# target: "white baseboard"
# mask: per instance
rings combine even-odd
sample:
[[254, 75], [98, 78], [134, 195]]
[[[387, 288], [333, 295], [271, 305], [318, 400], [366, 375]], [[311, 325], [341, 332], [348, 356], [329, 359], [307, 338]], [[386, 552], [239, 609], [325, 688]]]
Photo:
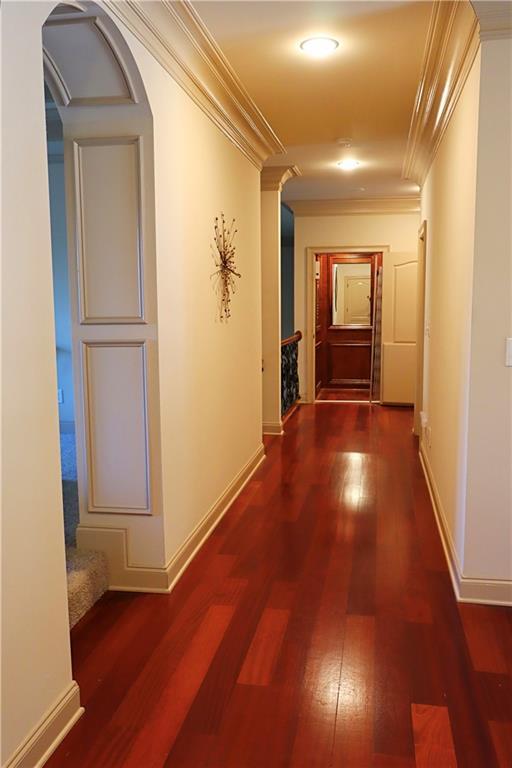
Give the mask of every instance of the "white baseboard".
[[436, 520], [447, 562], [456, 599], [460, 602], [480, 603], [497, 605], [512, 606], [512, 581], [469, 578], [463, 575], [452, 537], [448, 527], [442, 505], [428, 457], [421, 441], [419, 454], [421, 463], [429, 492]]
[[265, 457], [264, 446], [260, 445], [255, 453], [224, 491], [168, 563], [160, 568], [133, 566], [129, 564], [126, 529], [85, 526], [79, 525], [77, 531], [77, 544], [79, 548], [100, 550], [106, 553], [109, 566], [109, 589], [113, 591], [126, 591], [156, 593], [168, 593], [172, 588], [200, 547], [213, 530], [234, 500], [242, 490]]
[[283, 429], [282, 422], [281, 421], [277, 422], [263, 422], [263, 434], [268, 435], [280, 435], [284, 434]]
[[4, 768], [42, 768], [51, 755], [84, 712], [84, 708], [80, 706], [79, 687], [73, 680], [69, 687], [54, 706], [50, 709], [40, 722], [5, 765]]

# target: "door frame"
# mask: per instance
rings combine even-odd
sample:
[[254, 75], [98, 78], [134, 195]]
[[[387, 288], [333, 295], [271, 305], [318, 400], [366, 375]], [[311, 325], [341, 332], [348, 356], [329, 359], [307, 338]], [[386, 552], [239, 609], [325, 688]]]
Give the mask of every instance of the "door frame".
[[386, 261], [385, 256], [390, 250], [390, 245], [353, 245], [321, 246], [312, 246], [306, 247], [306, 302], [304, 344], [306, 357], [306, 382], [304, 402], [315, 403], [315, 259], [317, 254], [333, 254], [342, 252], [348, 254], [381, 252], [383, 269]]
[[421, 415], [423, 408], [424, 370], [425, 326], [425, 300], [426, 278], [427, 238], [427, 221], [423, 220], [418, 232], [418, 259], [417, 288], [417, 327], [416, 350], [416, 383], [414, 407], [414, 424], [413, 431], [416, 436], [421, 437], [422, 432]]

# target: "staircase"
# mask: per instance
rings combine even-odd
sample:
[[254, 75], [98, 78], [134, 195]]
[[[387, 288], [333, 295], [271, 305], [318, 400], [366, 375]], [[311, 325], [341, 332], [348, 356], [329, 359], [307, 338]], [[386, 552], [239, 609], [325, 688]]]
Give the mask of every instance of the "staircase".
[[68, 608], [70, 629], [74, 626], [106, 591], [108, 587], [108, 569], [106, 557], [103, 552], [84, 550], [79, 550], [70, 546], [66, 551], [66, 562], [68, 593]]
[[64, 519], [66, 550], [66, 565], [67, 575], [69, 620], [70, 628], [74, 626], [106, 591], [108, 587], [108, 566], [105, 554], [98, 551], [82, 550], [76, 549], [76, 529], [79, 521], [78, 498], [78, 488], [76, 479], [63, 479], [62, 483], [63, 493]]

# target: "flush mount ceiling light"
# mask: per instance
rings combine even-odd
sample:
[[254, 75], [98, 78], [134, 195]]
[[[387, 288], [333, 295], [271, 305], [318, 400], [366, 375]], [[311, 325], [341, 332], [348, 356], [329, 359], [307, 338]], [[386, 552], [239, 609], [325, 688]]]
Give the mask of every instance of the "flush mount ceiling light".
[[325, 37], [315, 37], [304, 40], [300, 44], [300, 48], [310, 56], [316, 58], [324, 58], [335, 51], [339, 44], [337, 40]]
[[351, 158], [347, 158], [338, 162], [337, 161], [337, 165], [341, 170], [350, 171], [355, 169], [360, 166], [360, 162]]

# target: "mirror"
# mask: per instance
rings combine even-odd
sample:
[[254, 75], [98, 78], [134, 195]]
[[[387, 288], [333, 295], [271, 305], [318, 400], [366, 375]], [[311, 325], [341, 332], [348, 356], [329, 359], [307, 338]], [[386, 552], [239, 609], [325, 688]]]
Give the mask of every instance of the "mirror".
[[333, 263], [332, 286], [332, 325], [355, 326], [371, 326], [371, 263]]

